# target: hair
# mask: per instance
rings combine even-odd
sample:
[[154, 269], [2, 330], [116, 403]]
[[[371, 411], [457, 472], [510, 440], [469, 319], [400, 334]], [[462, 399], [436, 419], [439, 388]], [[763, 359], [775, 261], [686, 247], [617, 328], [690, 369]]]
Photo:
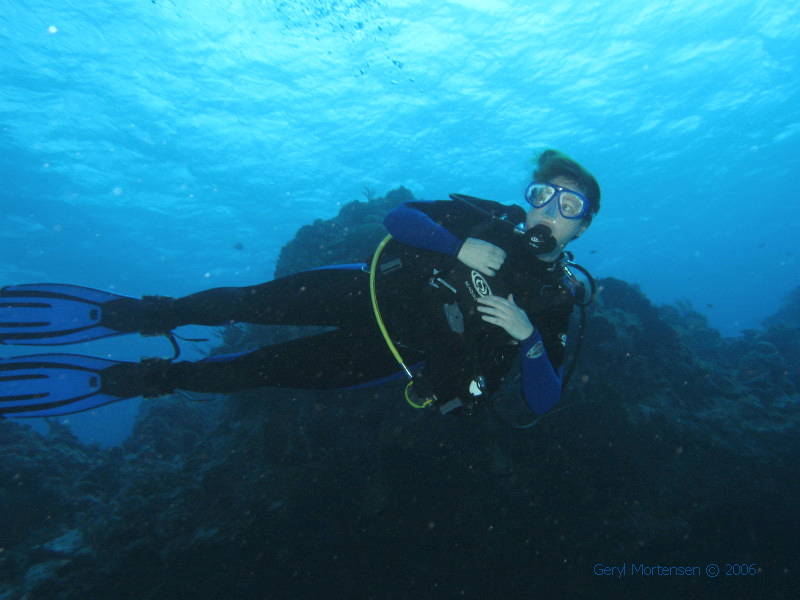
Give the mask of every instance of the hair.
[[590, 206], [586, 218], [590, 220], [597, 214], [600, 208], [600, 187], [594, 176], [578, 163], [565, 154], [553, 149], [547, 149], [537, 156], [536, 167], [533, 172], [533, 181], [549, 182], [558, 177], [567, 178], [577, 183], [589, 202]]

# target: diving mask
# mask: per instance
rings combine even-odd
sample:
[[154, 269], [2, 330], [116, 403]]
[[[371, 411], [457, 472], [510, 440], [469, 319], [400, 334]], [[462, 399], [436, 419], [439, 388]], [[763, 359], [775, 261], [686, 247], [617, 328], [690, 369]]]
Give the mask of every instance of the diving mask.
[[543, 208], [555, 200], [561, 216], [567, 219], [579, 219], [585, 217], [589, 209], [589, 202], [584, 195], [571, 189], [549, 183], [532, 182], [525, 191], [525, 199], [535, 208]]

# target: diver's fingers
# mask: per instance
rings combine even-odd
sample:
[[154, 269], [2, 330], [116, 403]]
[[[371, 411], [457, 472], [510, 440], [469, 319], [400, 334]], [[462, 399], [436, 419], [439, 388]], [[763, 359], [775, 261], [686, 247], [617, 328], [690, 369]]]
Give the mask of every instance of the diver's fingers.
[[491, 295], [487, 296], [478, 297], [477, 301], [479, 305], [510, 309], [516, 308], [516, 306], [508, 300], [498, 296]]
[[505, 260], [507, 254], [502, 249], [486, 241], [475, 238], [467, 238], [462, 245], [456, 258], [469, 267], [477, 270], [486, 275], [494, 276], [496, 270], [500, 268]]
[[496, 246], [491, 245], [491, 255], [496, 261], [497, 259], [502, 266], [507, 256], [506, 252], [502, 249]]
[[502, 327], [504, 326], [504, 320], [494, 317], [487, 315], [482, 315], [482, 320], [491, 324], [493, 324]]
[[484, 306], [478, 305], [477, 308], [484, 318], [489, 317], [503, 322], [504, 323], [508, 323], [512, 322], [515, 316], [512, 311], [505, 307]]
[[483, 306], [478, 306], [477, 308], [479, 312], [485, 315], [490, 315], [496, 317], [501, 317], [506, 313], [500, 309], [495, 307]]

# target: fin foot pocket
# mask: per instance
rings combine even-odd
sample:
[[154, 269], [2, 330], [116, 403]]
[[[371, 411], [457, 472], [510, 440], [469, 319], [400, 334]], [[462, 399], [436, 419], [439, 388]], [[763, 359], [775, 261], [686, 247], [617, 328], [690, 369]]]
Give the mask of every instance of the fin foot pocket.
[[111, 366], [102, 373], [102, 389], [104, 393], [119, 397], [128, 397], [141, 396], [148, 398], [162, 396], [174, 392], [174, 386], [170, 381], [169, 366], [172, 364], [170, 360], [158, 358], [147, 358], [138, 363], [121, 362]]
[[114, 402], [138, 396], [152, 397], [166, 394], [173, 391], [169, 383], [168, 372], [170, 361], [163, 359], [146, 359], [140, 363], [122, 362], [80, 355], [64, 354], [44, 354], [0, 359], [0, 415], [4, 417], [41, 417], [65, 415], [93, 409]]
[[138, 332], [146, 336], [165, 335], [179, 325], [178, 320], [172, 313], [171, 307], [174, 299], [170, 297], [158, 296], [144, 296], [141, 300], [134, 298], [121, 297], [108, 302], [103, 308], [101, 322], [103, 326], [121, 333]]

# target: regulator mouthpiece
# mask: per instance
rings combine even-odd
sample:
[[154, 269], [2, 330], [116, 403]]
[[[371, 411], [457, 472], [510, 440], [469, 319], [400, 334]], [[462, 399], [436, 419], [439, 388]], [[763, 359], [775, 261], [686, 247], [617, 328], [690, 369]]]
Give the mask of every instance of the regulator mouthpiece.
[[533, 251], [536, 255], [549, 253], [555, 249], [556, 245], [556, 240], [548, 226], [542, 224], [538, 224], [532, 228], [527, 232], [528, 236], [529, 244]]

